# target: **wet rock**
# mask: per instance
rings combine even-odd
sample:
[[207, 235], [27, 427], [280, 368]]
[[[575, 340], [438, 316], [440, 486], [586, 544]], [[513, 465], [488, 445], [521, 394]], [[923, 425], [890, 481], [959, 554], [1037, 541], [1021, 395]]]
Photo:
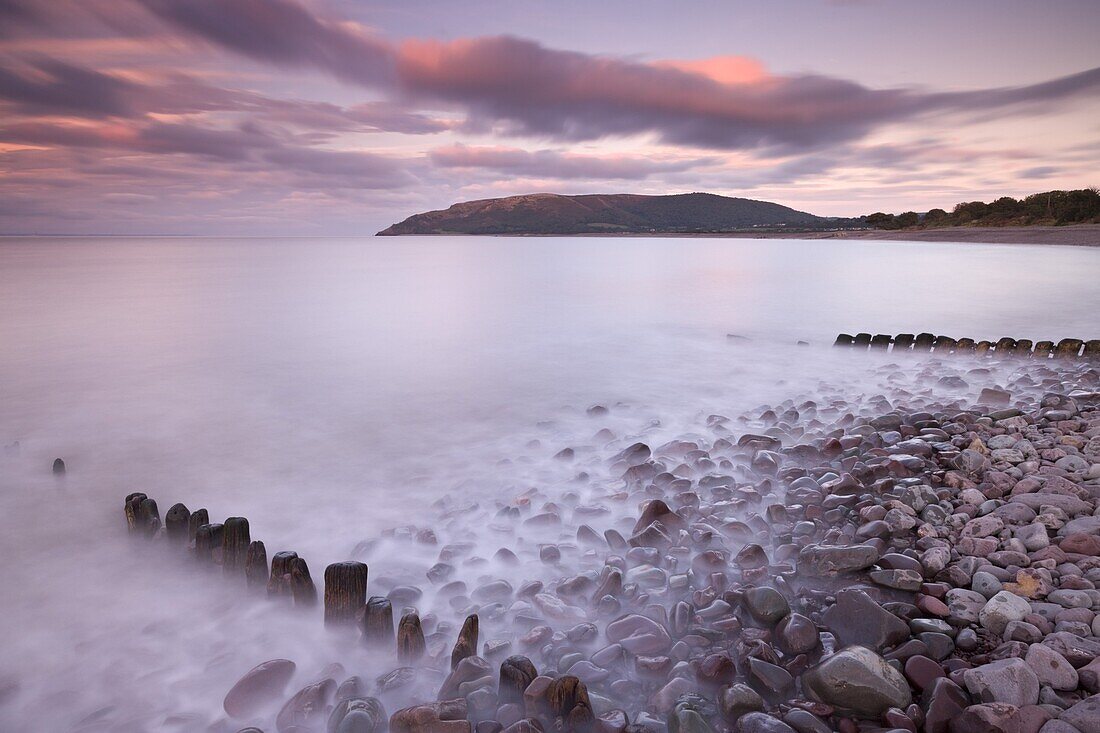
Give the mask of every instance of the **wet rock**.
[[798, 553], [798, 569], [801, 574], [813, 577], [830, 577], [867, 568], [875, 564], [880, 556], [879, 550], [871, 545], [857, 545], [842, 547], [838, 546], [808, 545]]
[[768, 625], [774, 625], [790, 612], [790, 608], [786, 599], [775, 588], [765, 587], [748, 588], [744, 593], [742, 601], [743, 606], [755, 620]]
[[414, 682], [418, 676], [418, 670], [412, 667], [400, 667], [378, 677], [376, 681], [380, 692], [385, 692], [400, 689], [408, 686]]
[[785, 694], [793, 688], [794, 681], [790, 673], [778, 665], [767, 662], [757, 658], [749, 657], [748, 662], [748, 677], [751, 684], [768, 695], [774, 697]]
[[786, 723], [772, 716], [762, 712], [751, 712], [742, 716], [738, 721], [738, 728], [741, 733], [795, 733], [794, 729]]
[[923, 583], [923, 576], [919, 573], [911, 570], [901, 569], [871, 571], [869, 575], [874, 583], [890, 588], [908, 591], [918, 591]]
[[775, 630], [775, 636], [778, 644], [783, 651], [791, 655], [805, 654], [809, 653], [818, 647], [820, 642], [817, 627], [809, 618], [797, 613], [791, 613], [779, 622]]
[[276, 717], [276, 728], [281, 733], [291, 732], [297, 727], [309, 729], [320, 725], [328, 713], [328, 706], [337, 686], [335, 680], [328, 678], [321, 681], [308, 685], [300, 690], [286, 702]]
[[713, 733], [713, 729], [706, 720], [703, 713], [693, 701], [686, 701], [677, 703], [669, 715], [667, 725], [668, 733]]
[[903, 676], [880, 656], [870, 649], [863, 646], [853, 646], [836, 653], [802, 675], [803, 688], [817, 700], [850, 711], [857, 716], [876, 718], [891, 707], [906, 708], [912, 701], [909, 685]]
[[465, 698], [413, 706], [396, 711], [391, 717], [389, 723], [390, 733], [472, 733], [472, 727], [467, 718], [467, 704]]
[[633, 529], [633, 533], [637, 534], [654, 522], [658, 522], [669, 531], [675, 531], [686, 528], [686, 522], [680, 515], [673, 511], [663, 500], [656, 499], [647, 503], [643, 509]]
[[769, 559], [764, 548], [757, 544], [746, 544], [737, 554], [734, 561], [737, 566], [744, 570], [755, 570], [769, 565]]
[[928, 657], [921, 655], [915, 655], [906, 660], [904, 667], [904, 673], [906, 677], [917, 690], [923, 691], [932, 687], [936, 680], [945, 676], [944, 672], [940, 664]]
[[925, 713], [924, 732], [929, 733], [948, 733], [951, 722], [957, 718], [966, 707], [970, 705], [970, 700], [966, 692], [945, 676], [934, 681], [932, 687], [924, 692], [922, 699], [922, 707]]
[[718, 696], [718, 711], [727, 722], [734, 723], [742, 716], [751, 712], [764, 710], [764, 702], [760, 695], [748, 685], [739, 683], [723, 687]]
[[598, 716], [596, 722], [594, 730], [598, 733], [624, 733], [630, 720], [622, 709], [616, 709], [605, 712]]
[[832, 728], [828, 725], [820, 718], [809, 711], [798, 708], [793, 708], [784, 715], [783, 720], [799, 733], [830, 733]]
[[372, 697], [354, 697], [339, 701], [329, 716], [326, 728], [326, 733], [381, 733], [385, 730], [387, 723], [387, 715], [380, 701]]
[[470, 656], [462, 659], [456, 666], [444, 682], [437, 696], [439, 700], [448, 700], [460, 697], [465, 697], [478, 688], [491, 687], [493, 683], [493, 667], [487, 660], [477, 656]]
[[965, 671], [962, 678], [968, 690], [974, 698], [983, 702], [1007, 703], [1018, 707], [1037, 703], [1039, 695], [1039, 681], [1034, 671], [1022, 659], [1003, 659]]
[[737, 672], [736, 665], [728, 654], [721, 653], [709, 654], [700, 662], [696, 672], [697, 679], [702, 683], [718, 686], [731, 683], [735, 679]]
[[910, 636], [909, 626], [903, 621], [886, 610], [863, 591], [856, 589], [846, 589], [838, 592], [836, 603], [823, 614], [823, 622], [837, 637], [843, 646], [858, 645], [880, 651], [886, 647], [900, 643]]
[[608, 640], [613, 643], [619, 643], [626, 649], [634, 654], [653, 654], [663, 652], [671, 646], [671, 639], [664, 627], [651, 619], [637, 614], [630, 614], [614, 621], [607, 626], [605, 633]]
[[264, 662], [247, 672], [229, 691], [223, 701], [223, 707], [230, 717], [240, 719], [254, 717], [266, 707], [281, 698], [289, 681], [295, 672], [296, 666], [292, 661], [284, 659], [276, 659]]
[[970, 706], [959, 714], [950, 724], [950, 733], [1022, 733], [1019, 712], [1017, 706], [1001, 703], [989, 703]]

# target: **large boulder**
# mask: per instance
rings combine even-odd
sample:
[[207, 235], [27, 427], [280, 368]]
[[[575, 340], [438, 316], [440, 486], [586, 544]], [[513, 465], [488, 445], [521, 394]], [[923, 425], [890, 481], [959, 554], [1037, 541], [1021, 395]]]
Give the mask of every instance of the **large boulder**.
[[902, 674], [892, 667], [878, 654], [865, 646], [853, 646], [836, 653], [802, 675], [803, 688], [814, 698], [827, 704], [846, 710], [859, 717], [878, 718], [890, 707], [905, 709], [912, 701], [911, 689]]

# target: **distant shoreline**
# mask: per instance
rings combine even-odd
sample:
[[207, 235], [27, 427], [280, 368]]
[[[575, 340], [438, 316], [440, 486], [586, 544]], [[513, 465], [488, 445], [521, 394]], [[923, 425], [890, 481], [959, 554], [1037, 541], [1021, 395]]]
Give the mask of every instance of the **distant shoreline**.
[[981, 227], [950, 227], [908, 230], [863, 230], [793, 233], [770, 232], [766, 233], [745, 232], [727, 235], [732, 237], [769, 238], [839, 239], [882, 240], [926, 242], [946, 242], [997, 244], [1045, 244], [1092, 247], [1100, 247], [1100, 224], [1078, 224], [1061, 226]]
[[1100, 247], [1100, 223], [1057, 226], [983, 227], [949, 227], [926, 229], [894, 230], [762, 231], [741, 231], [702, 233], [685, 232], [589, 233], [565, 234], [554, 233], [508, 234], [484, 234], [446, 233], [392, 235], [397, 237], [442, 236], [552, 237], [691, 238], [784, 239], [814, 239], [896, 241], [991, 244], [1022, 244]]
[[[993, 244], [1019, 244], [1100, 247], [1100, 224], [1077, 224], [1060, 226], [977, 227], [951, 227], [905, 230], [893, 230], [763, 231], [748, 230], [710, 233], [682, 232], [581, 233], [466, 234], [461, 232], [389, 235], [395, 237], [422, 237], [429, 236], [534, 238], [547, 237], [640, 238], [702, 238], [840, 240], [905, 241], [918, 242]], [[268, 235], [150, 234], [0, 234], [0, 241], [19, 239], [139, 239], [143, 238], [174, 239], [355, 239], [373, 235], [336, 235], [332, 236], [298, 235], [275, 237]]]

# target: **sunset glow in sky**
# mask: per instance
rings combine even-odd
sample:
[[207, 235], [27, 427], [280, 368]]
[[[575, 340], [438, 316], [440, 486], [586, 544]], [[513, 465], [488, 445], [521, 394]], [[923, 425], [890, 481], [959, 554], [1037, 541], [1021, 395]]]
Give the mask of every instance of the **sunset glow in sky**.
[[1096, 0], [933, 2], [891, 0], [717, 1], [599, 0], [0, 0], [0, 234], [369, 234], [411, 214], [460, 201], [538, 191], [668, 193], [703, 191], [771, 200], [824, 216], [948, 207], [959, 201], [1100, 185], [1100, 8]]

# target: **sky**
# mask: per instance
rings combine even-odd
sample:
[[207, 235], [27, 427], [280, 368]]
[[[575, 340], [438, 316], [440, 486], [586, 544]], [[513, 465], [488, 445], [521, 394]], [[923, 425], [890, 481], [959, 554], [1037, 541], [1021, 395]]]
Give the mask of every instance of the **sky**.
[[533, 192], [662, 194], [701, 191], [769, 200], [828, 217], [952, 207], [957, 202], [1100, 185], [1100, 3], [1090, 0], [925, 0], [719, 0], [31, 0], [0, 0], [0, 234], [366, 235], [415, 213], [469, 200]]

